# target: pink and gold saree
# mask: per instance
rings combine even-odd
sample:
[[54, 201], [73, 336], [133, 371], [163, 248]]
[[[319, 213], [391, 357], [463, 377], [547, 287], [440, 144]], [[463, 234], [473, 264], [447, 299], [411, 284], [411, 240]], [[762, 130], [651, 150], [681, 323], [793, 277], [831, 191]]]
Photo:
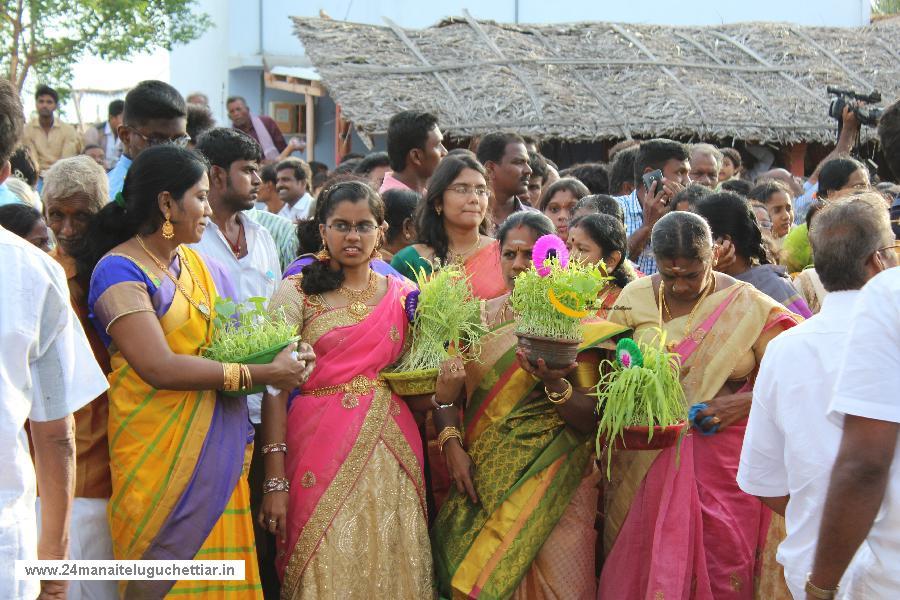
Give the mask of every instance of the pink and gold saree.
[[[612, 478], [605, 491], [604, 547], [607, 556], [600, 578], [599, 599], [673, 600], [678, 599], [721, 600], [753, 599], [759, 582], [761, 561], [772, 513], [756, 498], [741, 491], [736, 484], [736, 473], [747, 419], [707, 437], [692, 429], [676, 452], [675, 447], [657, 451], [618, 451], [613, 459]], [[735, 391], [749, 391], [767, 340], [797, 321], [784, 307], [742, 282], [709, 295], [697, 313], [698, 326], [685, 333], [686, 316], [662, 324], [670, 340], [677, 340], [673, 350], [680, 354], [683, 367], [682, 381], [689, 405], [710, 400], [728, 385]], [[637, 339], [654, 337], [659, 321], [651, 277], [629, 283], [617, 301], [622, 309], [610, 317], [633, 328]]]
[[379, 380], [379, 373], [396, 360], [403, 350], [408, 325], [402, 305], [411, 287], [390, 277], [386, 295], [361, 322], [356, 322], [345, 308], [333, 309], [318, 296], [302, 296], [299, 275], [285, 279], [271, 306], [284, 306], [289, 319], [302, 323], [301, 336], [313, 346], [317, 356], [316, 368], [307, 384], [292, 397], [288, 406], [286, 474], [292, 483], [288, 516], [287, 542], [279, 546], [278, 572], [283, 576], [282, 599], [366, 596], [423, 598], [431, 595], [432, 567], [426, 519], [422, 445], [417, 426], [407, 405]]

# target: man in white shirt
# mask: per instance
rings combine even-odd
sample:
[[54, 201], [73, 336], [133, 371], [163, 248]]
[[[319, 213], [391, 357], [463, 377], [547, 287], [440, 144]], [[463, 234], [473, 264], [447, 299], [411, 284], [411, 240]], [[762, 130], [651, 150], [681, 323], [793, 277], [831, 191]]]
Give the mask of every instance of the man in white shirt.
[[775, 511], [785, 516], [788, 535], [778, 548], [777, 559], [784, 566], [786, 582], [795, 598], [802, 598], [806, 576], [810, 569], [831, 468], [840, 445], [841, 428], [826, 418], [826, 410], [842, 361], [841, 353], [834, 350], [846, 344], [850, 328], [849, 316], [863, 284], [887, 267], [894, 266], [893, 250], [880, 250], [894, 241], [885, 204], [877, 195], [861, 195], [834, 204], [818, 213], [810, 234], [817, 270], [828, 293], [818, 314], [774, 339], [767, 347], [754, 388], [752, 405], [737, 477], [738, 484], [746, 492], [757, 496]]
[[[0, 305], [0, 461], [3, 467], [0, 471], [0, 598], [33, 600], [40, 592], [48, 597], [65, 597], [65, 581], [16, 581], [14, 574], [15, 560], [65, 559], [68, 551], [68, 528], [74, 489], [75, 449], [73, 412], [90, 402], [107, 388], [107, 381], [95, 360], [88, 342], [69, 303], [69, 293], [63, 269], [49, 256], [19, 237], [0, 227], [0, 275], [4, 298]], [[9, 157], [22, 135], [23, 112], [18, 93], [7, 81], [0, 81], [0, 184], [10, 175]], [[42, 528], [38, 540], [36, 511], [36, 480], [40, 485], [42, 498], [41, 511]], [[34, 459], [32, 463], [25, 426], [26, 419], [30, 421]]]
[[871, 280], [861, 292], [852, 315], [851, 331], [845, 346], [846, 352], [829, 409], [829, 416], [844, 424], [840, 448], [833, 467], [812, 570], [808, 582], [818, 590], [827, 592], [835, 589], [843, 576], [847, 598], [900, 598], [900, 472], [897, 468], [897, 440], [900, 433], [900, 403], [896, 400], [900, 386], [900, 269], [890, 269]]
[[311, 178], [311, 170], [305, 162], [297, 158], [288, 158], [278, 163], [276, 169], [276, 190], [284, 205], [277, 214], [295, 222], [306, 219], [312, 216], [315, 208], [315, 199], [309, 194], [308, 189]]
[[[281, 280], [279, 254], [272, 236], [266, 228], [247, 217], [245, 211], [253, 209], [261, 182], [259, 171], [262, 152], [258, 143], [243, 132], [230, 128], [214, 128], [201, 135], [195, 148], [208, 159], [211, 165], [209, 176], [210, 188], [208, 198], [213, 214], [200, 242], [193, 246], [203, 255], [219, 262], [230, 275], [236, 291], [234, 301], [247, 304], [250, 298], [261, 297], [269, 301]], [[257, 554], [263, 586], [268, 595], [277, 592], [277, 576], [274, 570], [274, 539], [258, 527], [254, 518], [258, 550]], [[258, 513], [263, 481], [263, 463], [257, 442], [250, 471], [251, 509], [254, 516]], [[261, 439], [261, 394], [255, 394], [247, 397], [250, 419], [254, 425], [257, 440]]]

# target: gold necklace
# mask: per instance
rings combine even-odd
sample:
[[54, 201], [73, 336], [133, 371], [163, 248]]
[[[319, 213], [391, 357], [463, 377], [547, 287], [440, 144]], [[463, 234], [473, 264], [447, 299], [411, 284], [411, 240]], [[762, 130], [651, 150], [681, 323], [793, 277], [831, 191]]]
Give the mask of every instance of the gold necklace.
[[181, 267], [187, 271], [195, 285], [197, 286], [206, 302], [196, 302], [190, 295], [180, 282], [171, 272], [145, 245], [140, 234], [136, 238], [139, 244], [145, 252], [154, 262], [159, 269], [165, 273], [191, 305], [195, 307], [208, 322], [211, 318], [210, 301], [210, 296], [200, 283], [180, 251], [180, 247], [175, 250], [180, 260]]
[[451, 263], [457, 261], [462, 262], [467, 255], [473, 251], [480, 245], [481, 241], [481, 237], [480, 232], [474, 244], [467, 249], [462, 252], [458, 252], [454, 251], [448, 247], [447, 263]]
[[[692, 308], [688, 316], [684, 330], [683, 338], [687, 336], [690, 332], [692, 324], [695, 314], [705, 299], [715, 287], [715, 277], [712, 275], [705, 286], [697, 301]], [[660, 328], [662, 328], [662, 312], [665, 311], [668, 321], [672, 321], [672, 316], [665, 299], [664, 289], [664, 285], [661, 280], [658, 293], [659, 299], [658, 303], [660, 312]]]
[[342, 285], [337, 291], [348, 300], [348, 304], [347, 308], [349, 315], [358, 322], [362, 321], [368, 316], [370, 309], [367, 302], [373, 299], [377, 291], [378, 278], [375, 272], [370, 270], [367, 287], [361, 290], [356, 290], [348, 288]]

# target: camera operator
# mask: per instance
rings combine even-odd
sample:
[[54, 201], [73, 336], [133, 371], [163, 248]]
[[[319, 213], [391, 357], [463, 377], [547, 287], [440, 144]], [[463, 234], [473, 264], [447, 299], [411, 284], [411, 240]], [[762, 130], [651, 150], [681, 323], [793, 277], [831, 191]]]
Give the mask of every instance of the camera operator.
[[840, 132], [836, 146], [817, 166], [811, 175], [803, 186], [803, 193], [794, 199], [794, 206], [795, 224], [799, 225], [805, 222], [807, 212], [809, 208], [815, 201], [815, 195], [818, 190], [818, 180], [821, 169], [826, 163], [835, 158], [850, 156], [850, 152], [856, 144], [860, 133], [860, 123], [851, 105], [845, 105], [842, 110]]

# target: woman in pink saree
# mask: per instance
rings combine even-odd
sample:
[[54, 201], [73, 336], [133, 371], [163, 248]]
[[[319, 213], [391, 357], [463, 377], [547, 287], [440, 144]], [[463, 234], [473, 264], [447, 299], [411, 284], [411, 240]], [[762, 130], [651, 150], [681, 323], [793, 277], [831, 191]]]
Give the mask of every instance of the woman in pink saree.
[[623, 290], [609, 319], [632, 328], [637, 339], [650, 342], [661, 327], [672, 351], [682, 356], [682, 383], [689, 406], [701, 404], [695, 423], [678, 448], [649, 451], [618, 451], [613, 458], [612, 477], [605, 490], [604, 550], [606, 555], [597, 596], [602, 599], [669, 600], [679, 599], [734, 600], [754, 598], [763, 578], [777, 579], [779, 572], [761, 568], [765, 555], [774, 553], [774, 547], [766, 544], [772, 512], [756, 498], [740, 491], [735, 479], [752, 393], [752, 382], [768, 341], [797, 322], [786, 308], [747, 284], [712, 270], [716, 256], [707, 222], [693, 213], [673, 212], [659, 221], [652, 232], [653, 249], [659, 266], [659, 274], [634, 281]]
[[345, 180], [326, 189], [320, 197], [316, 216], [325, 245], [316, 262], [284, 280], [270, 304], [270, 311], [282, 310], [317, 354], [317, 368], [302, 389], [264, 399], [263, 420], [267, 482], [260, 518], [262, 525], [278, 535], [279, 555], [277, 561], [284, 599], [369, 597], [422, 598], [432, 595], [432, 566], [427, 527], [422, 444], [410, 408], [386, 386], [379, 373], [394, 362], [403, 350], [408, 325], [403, 304], [412, 287], [398, 278], [383, 277], [368, 267], [383, 231], [384, 211], [380, 198], [366, 184]]

